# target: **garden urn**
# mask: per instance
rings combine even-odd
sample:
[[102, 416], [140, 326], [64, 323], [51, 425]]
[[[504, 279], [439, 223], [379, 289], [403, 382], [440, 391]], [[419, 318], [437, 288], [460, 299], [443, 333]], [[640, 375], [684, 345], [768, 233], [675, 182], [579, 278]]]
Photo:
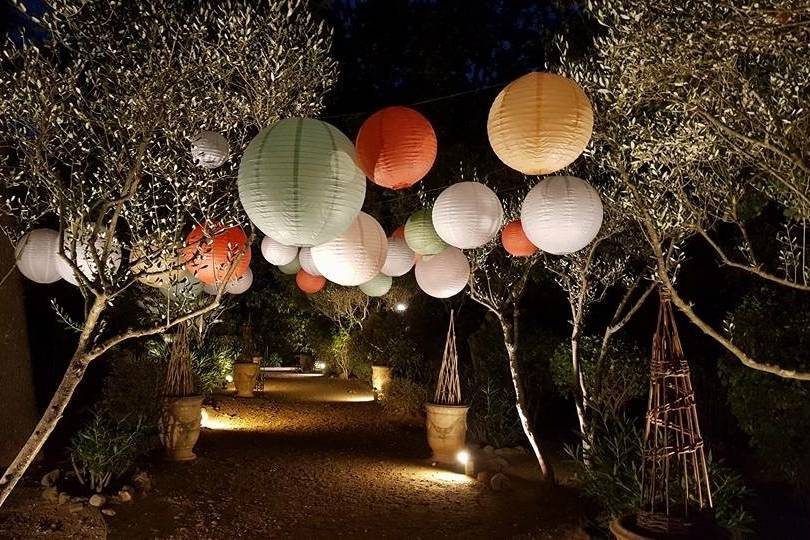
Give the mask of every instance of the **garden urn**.
[[236, 390], [236, 396], [250, 398], [254, 397], [254, 390], [259, 370], [259, 363], [252, 362], [238, 362], [233, 365], [233, 377]]
[[193, 449], [197, 441], [200, 433], [201, 415], [203, 396], [196, 395], [183, 397], [168, 397], [164, 399], [159, 425], [160, 439], [165, 449], [167, 458], [173, 461], [187, 461], [197, 459]]
[[384, 397], [386, 388], [391, 381], [392, 375], [392, 367], [377, 365], [372, 365], [372, 386], [375, 399], [379, 399]]
[[457, 454], [465, 448], [467, 424], [466, 420], [469, 407], [465, 405], [444, 405], [432, 403], [426, 403], [425, 407], [427, 412], [426, 427], [428, 443], [433, 453], [432, 461], [444, 464], [455, 464], [457, 460]]

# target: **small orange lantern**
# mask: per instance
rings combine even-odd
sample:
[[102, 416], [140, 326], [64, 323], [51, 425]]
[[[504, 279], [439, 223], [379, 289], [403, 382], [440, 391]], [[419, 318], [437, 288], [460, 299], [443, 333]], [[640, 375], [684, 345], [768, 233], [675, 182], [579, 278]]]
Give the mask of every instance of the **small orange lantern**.
[[524, 257], [529, 256], [538, 251], [537, 247], [529, 241], [522, 227], [520, 220], [516, 220], [509, 223], [502, 229], [501, 236], [502, 245], [507, 252], [511, 255], [519, 257]]
[[221, 282], [244, 249], [246, 250], [237, 264], [231, 276], [232, 280], [240, 277], [248, 270], [251, 258], [250, 248], [245, 249], [248, 239], [244, 231], [238, 226], [224, 228], [219, 224], [209, 224], [204, 227], [200, 225], [195, 226], [186, 239], [186, 246], [183, 250], [183, 259], [186, 263], [186, 267], [197, 279], [206, 284], [213, 285]]
[[314, 276], [303, 270], [299, 270], [296, 275], [296, 283], [300, 290], [301, 290], [307, 294], [313, 294], [318, 292], [323, 289], [326, 283], [326, 278], [322, 276]]
[[403, 224], [396, 229], [392, 232], [391, 237], [394, 238], [398, 238], [404, 240], [405, 236], [404, 232], [405, 228]]

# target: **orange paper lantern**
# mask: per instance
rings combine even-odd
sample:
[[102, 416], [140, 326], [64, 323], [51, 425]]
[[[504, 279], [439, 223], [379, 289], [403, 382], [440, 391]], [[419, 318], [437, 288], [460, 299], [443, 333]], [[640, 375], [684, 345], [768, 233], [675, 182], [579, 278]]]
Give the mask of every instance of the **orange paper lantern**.
[[529, 241], [524, 231], [520, 220], [516, 220], [509, 223], [502, 229], [501, 236], [502, 245], [507, 252], [511, 255], [519, 257], [524, 257], [529, 256], [538, 251], [537, 247]]
[[404, 229], [405, 231], [405, 229], [404, 225], [402, 225], [395, 229], [391, 235], [391, 237], [396, 238], [398, 238], [404, 240], [405, 236]]
[[326, 283], [326, 278], [322, 276], [314, 276], [308, 273], [303, 270], [299, 270], [296, 275], [296, 283], [300, 290], [307, 294], [313, 294], [318, 292], [323, 289]]
[[[242, 251], [248, 240], [247, 236], [243, 230], [237, 226], [225, 228], [217, 224], [204, 226], [196, 225], [186, 239], [186, 246], [183, 250], [183, 258], [186, 263], [186, 268], [201, 282], [211, 285], [220, 283], [224, 279], [230, 268]], [[231, 276], [232, 280], [241, 277], [248, 269], [251, 258], [251, 252], [249, 246], [237, 264]]]
[[437, 154], [437, 141], [435, 133], [429, 121], [421, 113], [406, 107], [394, 106], [380, 110], [369, 117], [360, 128], [356, 140], [357, 162], [367, 177], [380, 186], [396, 190], [410, 187], [421, 179], [428, 173], [434, 162]]

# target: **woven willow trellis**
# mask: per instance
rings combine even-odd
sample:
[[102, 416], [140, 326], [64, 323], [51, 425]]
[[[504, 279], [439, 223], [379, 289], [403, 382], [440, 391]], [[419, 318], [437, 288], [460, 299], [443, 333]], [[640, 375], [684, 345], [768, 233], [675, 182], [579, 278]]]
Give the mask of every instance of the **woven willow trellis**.
[[189, 331], [186, 324], [179, 324], [173, 338], [170, 351], [164, 385], [164, 396], [179, 397], [195, 395], [195, 389], [194, 378], [191, 367], [191, 355], [189, 339]]
[[449, 328], [441, 366], [440, 368], [436, 391], [434, 397], [434, 403], [444, 405], [461, 405], [461, 394], [458, 370], [458, 361], [455, 338], [454, 319], [454, 314], [451, 309]]
[[671, 533], [688, 530], [704, 508], [712, 508], [711, 492], [689, 368], [680, 341], [669, 296], [662, 290], [657, 326], [653, 341], [649, 399], [643, 448], [642, 503], [637, 522], [649, 530]]

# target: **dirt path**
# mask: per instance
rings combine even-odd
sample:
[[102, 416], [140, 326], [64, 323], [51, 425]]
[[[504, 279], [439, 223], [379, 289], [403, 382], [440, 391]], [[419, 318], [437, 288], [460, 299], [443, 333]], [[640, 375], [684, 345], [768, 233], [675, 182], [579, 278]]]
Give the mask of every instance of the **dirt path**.
[[505, 538], [530, 533], [532, 538], [566, 538], [574, 514], [571, 496], [559, 490], [551, 492], [532, 482], [517, 482], [513, 490], [497, 493], [465, 475], [431, 468], [425, 459], [430, 455], [422, 430], [386, 419], [365, 385], [356, 382], [319, 379], [267, 381], [265, 394], [253, 400], [221, 396], [218, 413], [209, 408], [207, 424], [196, 447], [198, 459], [190, 463], [158, 463], [152, 471], [155, 487], [151, 494], [131, 505], [120, 506], [117, 515], [108, 521], [110, 538], [412, 538]]

